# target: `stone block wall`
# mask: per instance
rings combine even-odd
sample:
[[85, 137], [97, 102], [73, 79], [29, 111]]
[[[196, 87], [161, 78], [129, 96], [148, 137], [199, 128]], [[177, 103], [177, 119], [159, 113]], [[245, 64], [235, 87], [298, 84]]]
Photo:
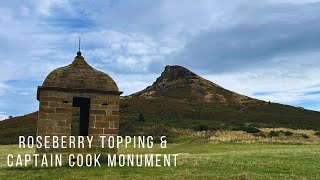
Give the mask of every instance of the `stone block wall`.
[[93, 145], [91, 149], [76, 149], [72, 148], [64, 149], [60, 148], [52, 149], [54, 148], [46, 149], [37, 149], [37, 152], [59, 152], [82, 153], [92, 153], [96, 152], [111, 153], [116, 153], [116, 149], [102, 149], [101, 144], [100, 135], [109, 136], [114, 136], [118, 135], [119, 123], [119, 95], [92, 93], [79, 93], [56, 91], [42, 90], [39, 95], [39, 110], [37, 128], [37, 136], [70, 136], [71, 132], [72, 114], [77, 111], [79, 111], [79, 107], [73, 107], [73, 97], [79, 97], [90, 98], [90, 106], [89, 129], [88, 135], [93, 137]]

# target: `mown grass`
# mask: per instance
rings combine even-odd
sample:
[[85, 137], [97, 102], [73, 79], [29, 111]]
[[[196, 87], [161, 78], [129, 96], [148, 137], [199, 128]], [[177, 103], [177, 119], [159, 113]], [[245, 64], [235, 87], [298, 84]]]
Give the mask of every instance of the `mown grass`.
[[235, 179], [313, 179], [320, 179], [320, 145], [263, 144], [227, 143], [219, 143], [205, 142], [198, 139], [194, 139], [186, 137], [180, 137], [177, 143], [169, 144], [167, 149], [162, 149], [157, 145], [152, 149], [127, 149], [121, 148], [118, 152], [124, 154], [128, 153], [132, 154], [149, 153], [164, 153], [168, 154], [179, 153], [177, 167], [108, 167], [105, 163], [100, 167], [76, 167], [40, 168], [29, 167], [25, 168], [10, 168], [6, 167], [6, 155], [9, 153], [17, 154], [32, 153], [34, 150], [22, 149], [18, 149], [17, 145], [0, 145], [0, 179], [43, 179], [47, 178], [58, 179], [156, 179]]

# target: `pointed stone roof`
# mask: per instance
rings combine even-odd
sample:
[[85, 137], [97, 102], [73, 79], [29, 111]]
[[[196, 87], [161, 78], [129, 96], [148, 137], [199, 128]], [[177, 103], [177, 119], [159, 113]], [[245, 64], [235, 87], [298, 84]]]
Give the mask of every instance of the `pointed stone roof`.
[[48, 89], [64, 91], [70, 91], [93, 92], [98, 92], [122, 94], [118, 90], [118, 88], [114, 80], [107, 74], [97, 70], [90, 66], [85, 60], [79, 51], [74, 59], [72, 63], [66, 66], [58, 68], [54, 70], [47, 76], [42, 85], [38, 87], [38, 94], [40, 89]]

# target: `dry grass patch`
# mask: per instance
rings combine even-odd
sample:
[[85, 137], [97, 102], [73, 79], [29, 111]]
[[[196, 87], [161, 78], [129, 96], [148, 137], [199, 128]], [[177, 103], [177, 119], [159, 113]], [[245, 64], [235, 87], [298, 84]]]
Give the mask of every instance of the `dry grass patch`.
[[273, 143], [296, 144], [319, 144], [320, 140], [319, 136], [315, 135], [316, 131], [310, 130], [296, 130], [285, 128], [259, 128], [260, 132], [258, 133], [247, 133], [243, 131], [229, 131], [225, 130], [221, 131], [217, 131], [214, 135], [210, 137], [210, 141], [223, 142], [234, 142], [257, 143]]

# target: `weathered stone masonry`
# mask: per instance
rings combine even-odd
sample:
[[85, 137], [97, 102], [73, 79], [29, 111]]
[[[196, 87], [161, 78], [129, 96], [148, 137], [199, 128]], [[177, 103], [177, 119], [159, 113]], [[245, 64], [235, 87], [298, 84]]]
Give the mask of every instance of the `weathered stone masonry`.
[[[74, 60], [70, 65], [56, 69], [49, 74], [43, 83], [43, 85], [38, 87], [37, 98], [39, 101], [39, 109], [37, 129], [37, 136], [70, 136], [71, 135], [72, 126], [79, 126], [79, 131], [78, 135], [82, 134], [94, 137], [92, 149], [75, 149], [71, 148], [65, 149], [60, 148], [40, 149], [36, 150], [39, 152], [49, 152], [92, 153], [97, 152], [112, 153], [116, 153], [116, 149], [102, 149], [101, 146], [100, 135], [110, 136], [111, 135], [117, 135], [119, 126], [119, 96], [122, 92], [118, 91], [118, 88], [116, 84], [110, 76], [91, 67], [84, 59], [81, 55], [81, 52], [78, 52]], [[80, 113], [80, 117], [79, 124], [72, 124], [74, 119], [73, 114], [77, 112]], [[79, 99], [81, 107], [75, 107], [77, 97]], [[89, 101], [89, 104], [85, 104], [85, 101], [82, 102], [83, 99]], [[86, 127], [87, 120], [85, 116], [89, 117], [87, 126]], [[88, 110], [84, 109], [89, 106]]]

